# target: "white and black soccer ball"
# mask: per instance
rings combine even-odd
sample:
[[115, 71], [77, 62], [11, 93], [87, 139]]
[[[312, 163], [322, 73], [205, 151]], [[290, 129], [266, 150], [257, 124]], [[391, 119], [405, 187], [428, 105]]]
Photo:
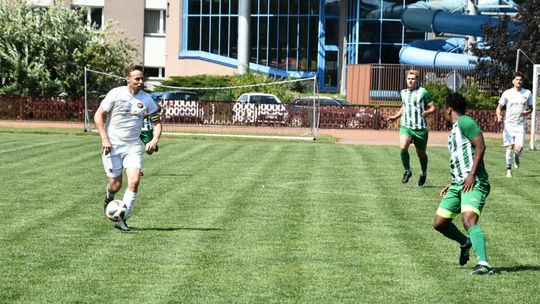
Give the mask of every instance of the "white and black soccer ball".
[[105, 215], [112, 221], [117, 221], [121, 218], [124, 219], [127, 211], [127, 207], [125, 203], [121, 200], [114, 200], [110, 202], [106, 205], [105, 211]]

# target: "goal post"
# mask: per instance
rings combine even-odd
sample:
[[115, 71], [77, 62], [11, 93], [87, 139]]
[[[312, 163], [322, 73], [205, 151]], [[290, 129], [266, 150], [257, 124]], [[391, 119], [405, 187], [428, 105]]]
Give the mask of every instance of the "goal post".
[[540, 148], [537, 138], [540, 130], [540, 126], [539, 121], [540, 115], [538, 107], [538, 103], [540, 102], [540, 92], [539, 88], [540, 84], [540, 64], [534, 64], [533, 69], [533, 86], [532, 93], [533, 97], [532, 106], [531, 122], [530, 127], [530, 149], [534, 150]]
[[[163, 126], [163, 134], [171, 136], [193, 136], [267, 138], [302, 140], [314, 140], [318, 138], [319, 116], [318, 106], [316, 100], [318, 93], [317, 81], [315, 77], [297, 79], [286, 79], [254, 84], [223, 87], [182, 87], [164, 86], [157, 83], [146, 82], [148, 90], [160, 107], [160, 113]], [[85, 68], [85, 131], [96, 131], [93, 115], [99, 106], [100, 102], [108, 91], [116, 86], [125, 85], [125, 78]], [[95, 85], [104, 78], [110, 79], [110, 85]], [[295, 105], [294, 101], [301, 98], [309, 102]], [[161, 91], [154, 93], [150, 91]]]

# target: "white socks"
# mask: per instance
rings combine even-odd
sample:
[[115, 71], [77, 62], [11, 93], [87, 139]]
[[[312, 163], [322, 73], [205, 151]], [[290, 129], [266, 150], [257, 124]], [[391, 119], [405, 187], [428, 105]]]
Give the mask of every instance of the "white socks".
[[126, 216], [124, 217], [128, 218], [133, 208], [138, 195], [136, 192], [133, 192], [129, 190], [127, 190], [124, 192], [123, 201], [126, 205], [127, 209]]
[[506, 152], [506, 163], [507, 169], [511, 169], [512, 163], [513, 153], [513, 149], [508, 149], [507, 147]]

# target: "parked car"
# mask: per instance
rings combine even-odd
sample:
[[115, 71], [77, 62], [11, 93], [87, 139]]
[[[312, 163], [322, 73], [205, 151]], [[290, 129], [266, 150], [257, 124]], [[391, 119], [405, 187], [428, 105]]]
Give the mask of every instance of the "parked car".
[[177, 91], [156, 92], [151, 94], [151, 95], [157, 103], [158, 102], [162, 100], [173, 100], [194, 101], [199, 101], [199, 97], [197, 93], [196, 92], [181, 90], [175, 90]]
[[374, 122], [374, 116], [373, 112], [369, 112], [362, 108], [349, 104], [347, 101], [324, 96], [310, 96], [298, 99], [294, 101], [294, 106], [291, 114], [290, 125], [296, 127], [307, 127], [312, 125], [314, 115], [319, 118], [318, 123], [319, 127], [334, 128], [370, 128]]
[[202, 105], [196, 92], [181, 90], [151, 93], [152, 97], [161, 108], [161, 115], [165, 122], [180, 123], [201, 123], [204, 114]]
[[286, 107], [277, 96], [272, 94], [260, 93], [243, 93], [237, 100], [233, 108], [233, 123], [285, 123], [288, 116]]

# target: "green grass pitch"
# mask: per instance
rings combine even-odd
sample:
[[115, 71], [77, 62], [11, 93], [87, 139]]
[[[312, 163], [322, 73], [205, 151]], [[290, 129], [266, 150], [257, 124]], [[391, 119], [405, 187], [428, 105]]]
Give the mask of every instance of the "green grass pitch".
[[401, 185], [402, 168], [397, 147], [339, 145], [331, 143], [166, 138], [161, 141], [159, 153], [144, 156], [145, 168], [134, 213], [128, 223], [135, 229], [132, 233], [119, 233], [101, 213], [106, 180], [101, 163], [99, 137], [80, 132], [46, 131], [26, 132], [19, 129], [1, 128], [0, 136], [0, 303], [539, 303], [540, 286], [540, 155], [538, 151], [524, 151], [521, 166], [513, 178], [505, 178], [504, 151], [499, 140], [489, 140], [485, 159], [492, 187], [480, 224], [486, 235], [490, 262], [497, 272], [483, 278], [469, 275], [475, 259], [463, 268], [458, 265], [459, 246], [432, 229], [432, 220], [440, 199], [439, 191], [449, 180], [448, 153], [445, 148], [429, 148], [430, 165], [426, 187], [416, 187], [419, 165], [412, 147], [411, 160], [414, 175], [409, 184]]

